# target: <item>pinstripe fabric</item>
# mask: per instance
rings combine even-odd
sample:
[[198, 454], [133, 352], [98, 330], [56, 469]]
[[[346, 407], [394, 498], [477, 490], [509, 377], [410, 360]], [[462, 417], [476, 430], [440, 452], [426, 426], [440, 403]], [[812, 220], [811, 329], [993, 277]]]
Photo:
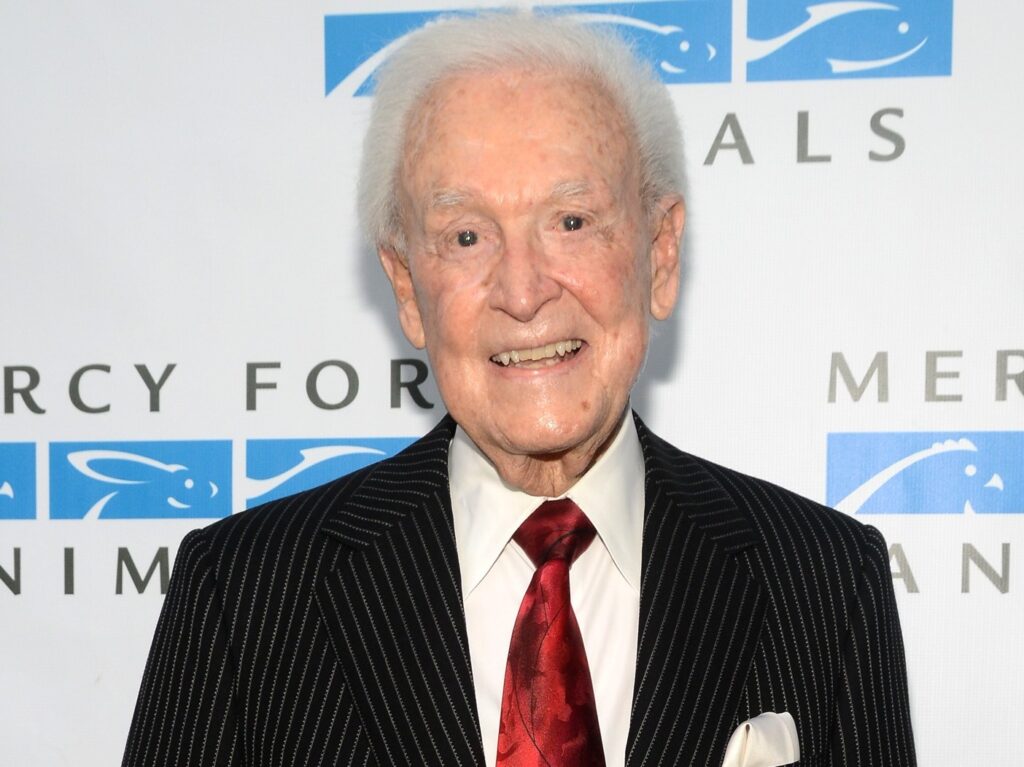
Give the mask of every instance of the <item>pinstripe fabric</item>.
[[[400, 455], [317, 489], [229, 518], [188, 535], [181, 545], [144, 676], [123, 762], [126, 767], [204, 765], [483, 765], [447, 482], [447, 450], [455, 425], [449, 418]], [[687, 456], [653, 436], [637, 419], [647, 470], [639, 648], [627, 764], [720, 765], [730, 732], [742, 721], [764, 711], [789, 711], [796, 719], [804, 765], [913, 765], [914, 759], [900, 635], [884, 542], [871, 528], [772, 486]]]
[[647, 469], [643, 575], [637, 677], [627, 763], [632, 766], [648, 764], [720, 765], [730, 733], [743, 721], [766, 711], [788, 711], [795, 718], [803, 765], [902, 766], [916, 764], [908, 703], [904, 654], [885, 544], [877, 530], [780, 488], [686, 455], [651, 434], [637, 419]]
[[371, 749], [315, 602], [315, 586], [322, 572], [336, 565], [340, 552], [322, 544], [327, 541], [316, 534], [322, 515], [348, 493], [355, 482], [343, 480], [304, 495], [292, 497], [190, 533], [181, 544], [144, 675], [123, 762], [127, 765], [368, 765]]

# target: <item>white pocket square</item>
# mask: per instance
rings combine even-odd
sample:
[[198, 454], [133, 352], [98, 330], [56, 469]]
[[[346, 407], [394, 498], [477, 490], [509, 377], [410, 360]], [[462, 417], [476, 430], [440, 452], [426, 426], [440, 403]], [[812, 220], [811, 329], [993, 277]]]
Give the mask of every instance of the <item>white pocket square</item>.
[[795, 723], [791, 715], [787, 711], [780, 714], [767, 712], [744, 722], [733, 733], [727, 746], [723, 767], [777, 767], [798, 761], [800, 757], [799, 743]]

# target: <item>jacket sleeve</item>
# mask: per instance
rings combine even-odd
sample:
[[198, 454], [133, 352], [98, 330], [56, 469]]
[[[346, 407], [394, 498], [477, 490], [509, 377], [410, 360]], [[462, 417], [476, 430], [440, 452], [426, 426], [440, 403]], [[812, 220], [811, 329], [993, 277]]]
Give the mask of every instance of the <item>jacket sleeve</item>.
[[844, 650], [832, 747], [832, 764], [861, 765], [875, 767], [913, 767], [916, 763], [908, 696], [904, 649], [892, 582], [887, 548], [883, 536], [874, 527], [867, 527], [863, 569]]
[[122, 763], [124, 767], [199, 767], [242, 764], [240, 740], [233, 701], [234, 665], [230, 655], [222, 605], [217, 590], [212, 559], [208, 554], [204, 531], [199, 530], [188, 533], [180, 546], [146, 666]]

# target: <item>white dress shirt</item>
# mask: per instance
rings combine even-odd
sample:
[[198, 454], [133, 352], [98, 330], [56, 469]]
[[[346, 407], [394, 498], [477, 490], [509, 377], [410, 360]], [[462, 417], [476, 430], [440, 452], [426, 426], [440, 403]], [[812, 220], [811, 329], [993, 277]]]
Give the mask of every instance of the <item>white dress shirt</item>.
[[[598, 718], [608, 767], [624, 765], [636, 663], [641, 568], [644, 497], [644, 461], [633, 420], [628, 411], [610, 447], [566, 494], [583, 510], [598, 532], [594, 541], [570, 569], [571, 599], [585, 646], [594, 686]], [[520, 525], [545, 499], [506, 486], [489, 460], [459, 427], [449, 450], [449, 473], [455, 531], [476, 700], [487, 767], [495, 765], [504, 676], [511, 635], [519, 607], [535, 568], [521, 548], [510, 539]]]

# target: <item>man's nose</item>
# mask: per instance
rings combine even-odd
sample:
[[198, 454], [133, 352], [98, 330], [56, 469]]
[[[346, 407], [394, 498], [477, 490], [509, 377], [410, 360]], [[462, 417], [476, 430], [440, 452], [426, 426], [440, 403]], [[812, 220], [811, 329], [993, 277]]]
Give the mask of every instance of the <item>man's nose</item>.
[[492, 289], [492, 307], [506, 313], [523, 323], [531, 320], [546, 303], [559, 297], [562, 287], [550, 274], [551, 261], [537, 238], [528, 236], [506, 237], [505, 244], [495, 271]]

